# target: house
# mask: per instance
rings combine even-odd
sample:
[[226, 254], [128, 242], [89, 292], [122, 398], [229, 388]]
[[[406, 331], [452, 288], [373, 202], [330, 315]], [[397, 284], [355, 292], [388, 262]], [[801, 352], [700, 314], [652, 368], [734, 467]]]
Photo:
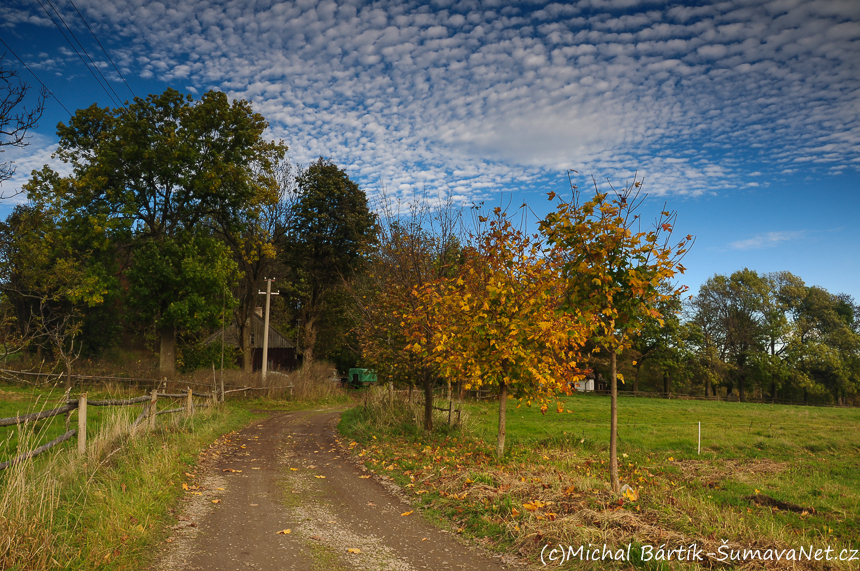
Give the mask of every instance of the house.
[[594, 392], [594, 378], [585, 378], [576, 383], [576, 388], [578, 392]]
[[[270, 324], [268, 342], [268, 370], [292, 370], [298, 368], [301, 363], [301, 356], [298, 352], [295, 344], [276, 328]], [[254, 372], [262, 369], [262, 364], [264, 333], [265, 322], [262, 316], [262, 308], [257, 307], [251, 317], [250, 346], [252, 353], [252, 366]], [[225, 346], [240, 347], [238, 328], [234, 322], [224, 332]], [[204, 341], [207, 345], [221, 342], [223, 332], [219, 330]], [[241, 365], [242, 360], [241, 355], [237, 358], [237, 364]]]

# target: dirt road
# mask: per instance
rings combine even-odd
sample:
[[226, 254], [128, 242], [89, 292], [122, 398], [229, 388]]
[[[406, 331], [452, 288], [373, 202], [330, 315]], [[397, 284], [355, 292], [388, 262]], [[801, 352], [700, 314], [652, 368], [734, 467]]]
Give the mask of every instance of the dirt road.
[[421, 569], [491, 571], [515, 568], [486, 553], [463, 545], [448, 531], [435, 528], [422, 519], [417, 510], [406, 516], [413, 508], [399, 498], [394, 487], [350, 461], [339, 442], [334, 428], [340, 412], [328, 410], [273, 414], [215, 446], [188, 485], [188, 498], [172, 535], [152, 570], [239, 570], [243, 569], [329, 571], [354, 569], [363, 570], [409, 571]]

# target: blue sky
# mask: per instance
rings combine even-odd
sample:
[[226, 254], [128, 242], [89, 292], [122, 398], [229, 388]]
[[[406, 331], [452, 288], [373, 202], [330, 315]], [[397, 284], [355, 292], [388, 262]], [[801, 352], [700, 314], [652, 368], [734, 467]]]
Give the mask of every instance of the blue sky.
[[[300, 2], [187, 0], [177, 3], [127, 0], [51, 0], [121, 99], [161, 92], [168, 86], [197, 95], [213, 88], [250, 101], [270, 122], [269, 136], [287, 142], [293, 160], [304, 164], [321, 155], [338, 162], [372, 197], [383, 187], [403, 196], [425, 187], [432, 193], [452, 192], [462, 200], [495, 203], [507, 192], [540, 214], [548, 207], [544, 193], [566, 189], [568, 168], [579, 171], [583, 188], [591, 178], [622, 184], [638, 172], [650, 194], [645, 208], [656, 213], [665, 202], [679, 213], [678, 231], [698, 238], [686, 261], [686, 283], [695, 291], [707, 277], [748, 267], [761, 272], [789, 270], [808, 282], [860, 298], [860, 182], [860, 4], [857, 0], [680, 2], [625, 0], [590, 0], [565, 4], [538, 2]], [[0, 8], [0, 36], [70, 110], [91, 105], [114, 106], [36, 0], [6, 0]], [[32, 170], [48, 162], [63, 171], [50, 156], [56, 143], [55, 124], [69, 118], [57, 101], [51, 101], [27, 149], [5, 151], [1, 160], [15, 160], [19, 174], [0, 189], [6, 196], [14, 193]], [[124, 84], [74, 9], [76, 5], [128, 83]], [[16, 67], [30, 84], [38, 84], [7, 50], [3, 65]]]

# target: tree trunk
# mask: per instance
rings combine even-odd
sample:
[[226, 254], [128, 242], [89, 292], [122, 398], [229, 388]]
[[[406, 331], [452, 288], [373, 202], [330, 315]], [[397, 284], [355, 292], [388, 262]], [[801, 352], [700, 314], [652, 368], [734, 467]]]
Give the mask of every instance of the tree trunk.
[[175, 327], [165, 325], [160, 328], [160, 364], [159, 369], [161, 373], [171, 374], [175, 372]]
[[772, 404], [776, 404], [777, 395], [777, 391], [776, 382], [772, 380], [771, 387], [771, 396]]
[[253, 358], [254, 350], [251, 346], [250, 338], [251, 334], [251, 321], [249, 317], [239, 329], [239, 338], [240, 348], [242, 355], [242, 368], [244, 372], [251, 373], [253, 372]]
[[610, 351], [610, 380], [611, 402], [610, 441], [610, 472], [611, 484], [613, 492], [618, 492], [620, 488], [617, 455], [617, 425], [618, 421], [617, 408], [617, 400], [618, 396], [617, 387], [617, 365], [616, 361], [617, 357], [613, 347]]
[[664, 371], [663, 376], [663, 382], [664, 394], [665, 398], [669, 399], [669, 380], [668, 373]]
[[314, 356], [314, 348], [317, 334], [316, 327], [316, 318], [311, 316], [306, 316], [304, 330], [304, 359], [303, 363], [307, 365], [313, 362]]
[[496, 454], [497, 458], [500, 459], [504, 457], [504, 451], [506, 431], [506, 408], [508, 393], [506, 385], [503, 380], [500, 384], [499, 420], [497, 437]]
[[711, 383], [710, 378], [706, 379], [705, 390], [705, 397], [710, 396], [711, 390]]
[[744, 402], [744, 375], [740, 375], [738, 380], [739, 388], [739, 400], [740, 402]]
[[433, 390], [434, 386], [433, 377], [429, 371], [425, 371], [423, 375], [424, 395], [424, 429], [429, 432], [433, 430]]

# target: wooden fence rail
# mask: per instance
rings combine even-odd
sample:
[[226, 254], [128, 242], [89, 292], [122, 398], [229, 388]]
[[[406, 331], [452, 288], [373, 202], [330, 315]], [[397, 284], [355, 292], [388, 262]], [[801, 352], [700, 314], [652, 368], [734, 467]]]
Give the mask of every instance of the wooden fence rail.
[[9, 467], [24, 461], [37, 455], [69, 439], [77, 434], [77, 430], [72, 429], [59, 437], [33, 450], [18, 456], [6, 462], [0, 463], [0, 470], [4, 470]]
[[17, 425], [29, 422], [33, 422], [69, 412], [77, 408], [77, 401], [73, 404], [70, 404], [50, 410], [0, 419], [0, 427]]
[[[82, 380], [104, 381], [127, 382], [150, 384], [158, 384], [163, 383], [168, 379], [164, 378], [155, 379], [151, 378], [123, 377], [107, 376], [92, 376], [72, 374], [70, 378]], [[48, 373], [25, 371], [10, 370], [0, 368], [0, 373], [16, 376], [16, 375], [35, 377], [53, 377], [59, 379], [65, 376], [65, 373]], [[203, 383], [199, 382], [182, 380], [179, 384], [199, 386], [212, 387], [212, 383]]]
[[[24, 423], [33, 422], [65, 414], [69, 415], [73, 410], [78, 410], [78, 429], [68, 430], [69, 417], [66, 421], [66, 432], [57, 438], [33, 450], [20, 455], [8, 461], [0, 463], [0, 471], [38, 455], [78, 435], [78, 450], [81, 454], [86, 451], [87, 423], [87, 406], [127, 406], [143, 403], [142, 411], [130, 427], [135, 428], [145, 419], [150, 419], [150, 426], [154, 426], [155, 416], [185, 412], [188, 416], [193, 414], [195, 409], [209, 406], [218, 396], [214, 393], [195, 393], [190, 388], [184, 393], [159, 393], [154, 389], [150, 394], [126, 399], [88, 400], [85, 392], [76, 399], [66, 398], [66, 405], [49, 410], [6, 418], [0, 418], [0, 427], [20, 425]], [[159, 397], [170, 399], [186, 399], [184, 407], [157, 411], [157, 401]], [[193, 396], [207, 399], [210, 401], [194, 405]]]

